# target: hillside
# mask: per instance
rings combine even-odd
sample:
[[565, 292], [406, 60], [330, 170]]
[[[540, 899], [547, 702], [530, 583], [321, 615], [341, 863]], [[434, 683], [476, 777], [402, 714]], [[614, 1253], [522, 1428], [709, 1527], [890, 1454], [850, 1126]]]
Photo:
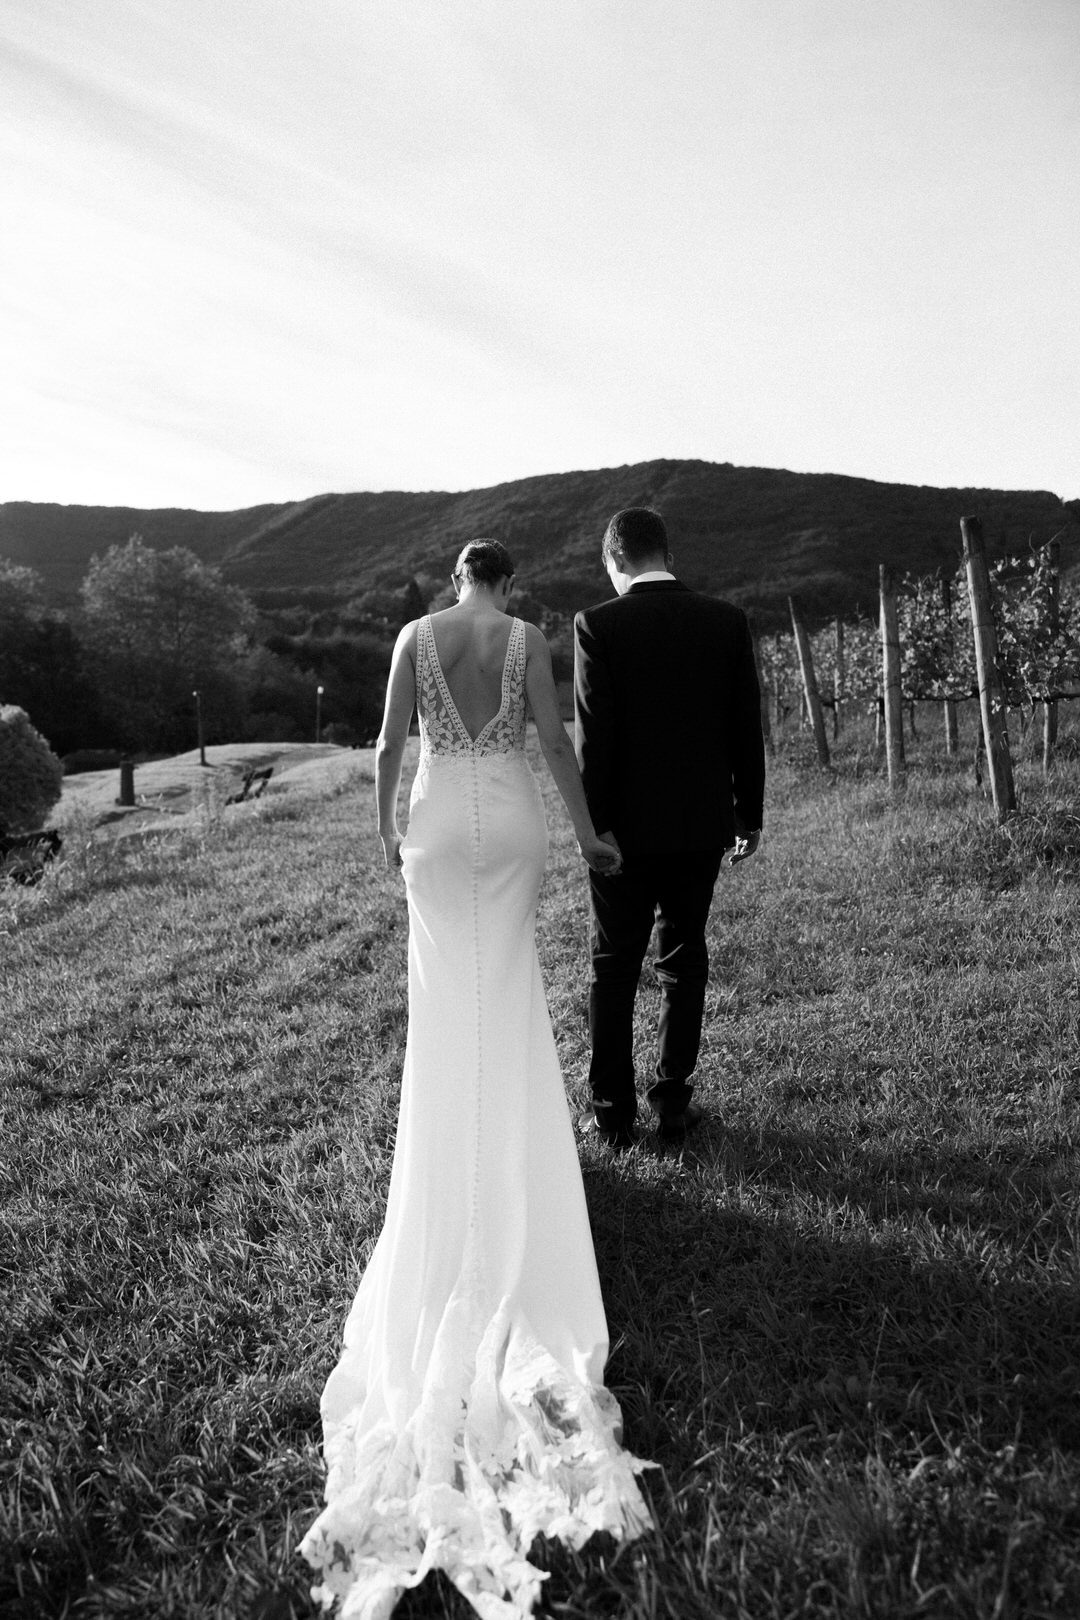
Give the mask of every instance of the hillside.
[[783, 614], [788, 593], [797, 593], [814, 616], [868, 606], [876, 599], [878, 562], [921, 573], [955, 562], [959, 551], [959, 516], [979, 514], [992, 555], [1021, 550], [1062, 530], [1065, 566], [1080, 560], [1080, 504], [1047, 492], [953, 489], [889, 484], [832, 474], [804, 474], [696, 461], [658, 460], [633, 466], [538, 476], [465, 493], [413, 492], [326, 494], [297, 502], [219, 513], [172, 509], [102, 508], [15, 502], [0, 505], [0, 554], [41, 571], [59, 602], [73, 599], [91, 557], [138, 531], [149, 545], [188, 547], [272, 611], [300, 602], [317, 609], [341, 606], [370, 587], [399, 587], [411, 573], [444, 579], [457, 549], [469, 538], [489, 533], [505, 541], [515, 556], [524, 588], [551, 607], [568, 612], [607, 592], [598, 559], [599, 540], [610, 512], [626, 504], [656, 504], [667, 518], [679, 572], [688, 582], [757, 610], [765, 624]]

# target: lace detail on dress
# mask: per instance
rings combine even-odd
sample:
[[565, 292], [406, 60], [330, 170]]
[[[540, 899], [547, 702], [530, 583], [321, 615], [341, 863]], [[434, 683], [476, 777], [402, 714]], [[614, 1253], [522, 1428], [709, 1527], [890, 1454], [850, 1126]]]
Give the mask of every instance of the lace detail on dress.
[[531, 1544], [540, 1535], [580, 1548], [598, 1531], [630, 1540], [652, 1527], [651, 1515], [634, 1476], [646, 1465], [620, 1448], [618, 1403], [604, 1388], [588, 1387], [566, 1373], [504, 1302], [479, 1332], [474, 1299], [460, 1292], [447, 1308], [436, 1356], [420, 1404], [402, 1433], [385, 1424], [361, 1437], [347, 1420], [327, 1442], [329, 1504], [299, 1549], [323, 1578], [312, 1594], [326, 1608], [343, 1601], [342, 1620], [380, 1620], [389, 1615], [403, 1588], [417, 1586], [432, 1569], [441, 1568], [483, 1620], [522, 1620], [531, 1613], [546, 1575], [527, 1559]]
[[419, 620], [417, 646], [416, 697], [423, 753], [435, 755], [473, 758], [480, 756], [516, 753], [524, 749], [526, 726], [525, 680], [526, 666], [524, 621], [515, 618], [512, 623], [503, 667], [500, 708], [473, 741], [460, 717], [439, 662], [430, 615]]

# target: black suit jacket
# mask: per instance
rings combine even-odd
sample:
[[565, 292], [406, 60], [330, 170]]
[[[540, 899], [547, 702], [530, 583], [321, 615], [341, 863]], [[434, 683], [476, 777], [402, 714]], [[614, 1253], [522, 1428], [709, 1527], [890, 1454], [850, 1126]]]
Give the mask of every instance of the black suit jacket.
[[598, 832], [613, 831], [625, 854], [729, 848], [735, 841], [737, 815], [743, 830], [759, 829], [762, 823], [765, 766], [758, 681], [747, 615], [734, 605], [692, 592], [676, 579], [633, 584], [625, 594], [578, 613], [575, 620], [575, 700], [578, 758], [592, 819]]

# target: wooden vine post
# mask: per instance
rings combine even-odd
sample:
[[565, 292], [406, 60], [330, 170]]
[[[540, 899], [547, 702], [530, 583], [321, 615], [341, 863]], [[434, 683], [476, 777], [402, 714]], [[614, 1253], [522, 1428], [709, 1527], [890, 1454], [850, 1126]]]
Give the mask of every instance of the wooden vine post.
[[[1047, 563], [1047, 593], [1045, 619], [1046, 630], [1052, 641], [1058, 635], [1060, 624], [1059, 604], [1060, 572], [1060, 541], [1056, 537], [1048, 542], [1044, 552]], [[1043, 700], [1043, 742], [1042, 765], [1044, 777], [1049, 775], [1056, 744], [1058, 725], [1058, 702], [1048, 696]]]
[[[958, 751], [958, 733], [956, 700], [947, 696], [943, 702], [946, 754], [953, 757]], [[950, 655], [953, 649], [952, 617], [953, 613], [952, 582], [948, 575], [941, 578], [941, 600], [946, 629], [947, 642]]]
[[844, 623], [840, 617], [836, 617], [835, 622], [834, 706], [833, 715], [833, 733], [834, 739], [838, 738], [841, 730], [841, 709], [845, 691], [846, 666], [845, 661]]
[[789, 596], [788, 601], [802, 677], [805, 704], [813, 729], [819, 763], [825, 768], [830, 764], [830, 757], [819, 693], [814, 671], [810, 638], [793, 597]]
[[978, 680], [982, 727], [995, 810], [999, 820], [1005, 820], [1016, 808], [1016, 797], [1007, 726], [1007, 709], [998, 661], [997, 637], [992, 614], [990, 584], [980, 520], [973, 516], [965, 516], [960, 519], [964, 559], [967, 576]]
[[905, 770], [900, 661], [900, 643], [896, 592], [892, 571], [883, 563], [879, 569], [880, 595], [880, 625], [882, 649], [885, 737], [889, 787], [894, 790], [901, 787]]

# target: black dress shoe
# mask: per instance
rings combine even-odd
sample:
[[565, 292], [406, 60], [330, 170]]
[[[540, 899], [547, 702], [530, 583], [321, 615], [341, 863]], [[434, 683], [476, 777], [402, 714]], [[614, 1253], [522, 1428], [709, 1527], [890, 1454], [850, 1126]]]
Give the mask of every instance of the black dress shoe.
[[578, 1129], [583, 1136], [594, 1136], [615, 1151], [623, 1151], [632, 1147], [636, 1141], [636, 1134], [632, 1124], [612, 1128], [604, 1126], [593, 1111], [589, 1110], [579, 1116], [577, 1121]]
[[681, 1142], [688, 1133], [702, 1122], [705, 1114], [700, 1106], [690, 1103], [684, 1111], [678, 1114], [659, 1116], [657, 1129], [660, 1139], [669, 1142]]

